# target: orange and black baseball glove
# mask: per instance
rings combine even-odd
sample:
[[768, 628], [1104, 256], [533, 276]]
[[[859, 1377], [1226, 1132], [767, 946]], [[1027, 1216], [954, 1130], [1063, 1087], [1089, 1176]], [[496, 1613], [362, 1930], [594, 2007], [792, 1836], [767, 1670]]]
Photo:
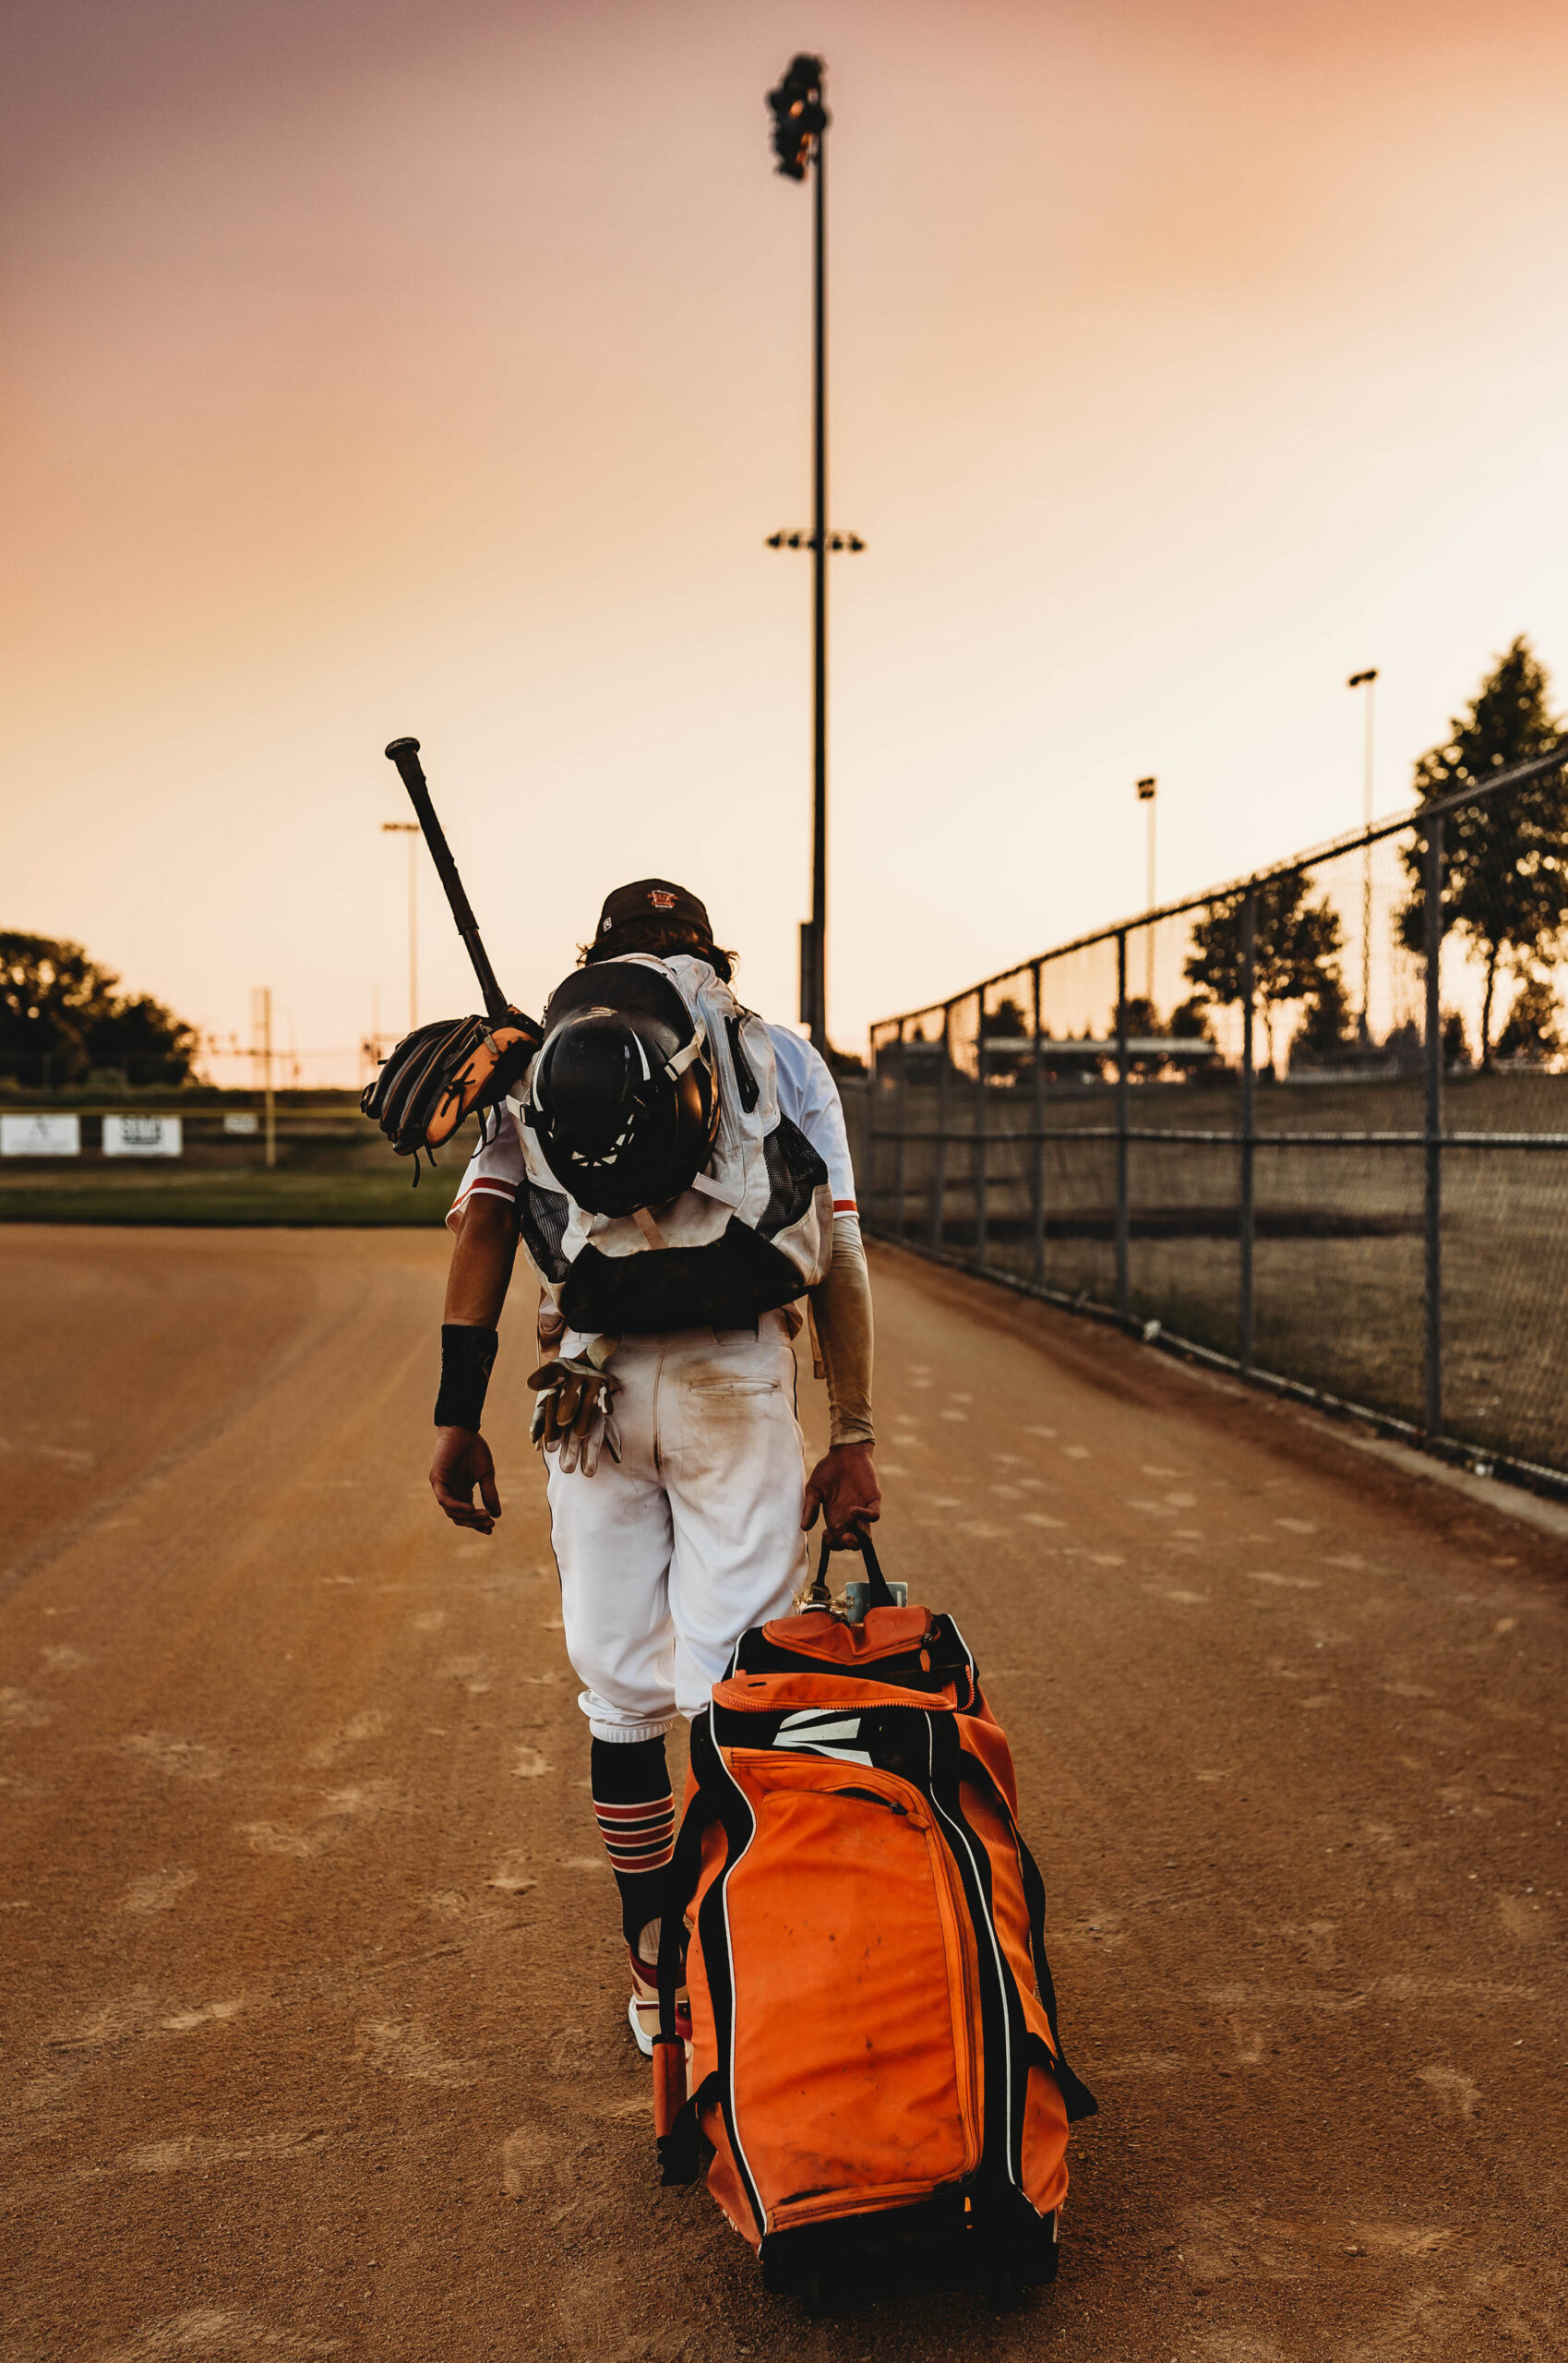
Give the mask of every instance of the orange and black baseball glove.
[[424, 1026], [397, 1044], [360, 1098], [361, 1110], [379, 1126], [398, 1155], [416, 1158], [422, 1150], [429, 1153], [450, 1139], [470, 1114], [497, 1105], [522, 1077], [543, 1037], [536, 1022], [509, 1006], [505, 1022], [494, 1024], [477, 1015]]

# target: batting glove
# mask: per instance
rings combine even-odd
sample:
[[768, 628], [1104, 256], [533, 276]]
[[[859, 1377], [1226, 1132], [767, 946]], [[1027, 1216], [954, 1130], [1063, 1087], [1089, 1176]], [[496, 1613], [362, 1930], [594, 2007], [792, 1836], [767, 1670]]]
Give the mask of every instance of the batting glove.
[[603, 1367], [619, 1339], [597, 1338], [579, 1355], [553, 1357], [533, 1373], [528, 1384], [538, 1388], [530, 1439], [545, 1453], [558, 1452], [562, 1473], [594, 1474], [604, 1449], [618, 1463], [623, 1443], [611, 1406], [619, 1383]]

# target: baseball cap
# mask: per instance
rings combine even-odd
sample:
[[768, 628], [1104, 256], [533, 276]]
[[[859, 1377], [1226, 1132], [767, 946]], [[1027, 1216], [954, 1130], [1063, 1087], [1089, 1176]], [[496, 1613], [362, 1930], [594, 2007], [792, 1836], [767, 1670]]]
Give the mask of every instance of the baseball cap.
[[687, 889], [664, 880], [646, 879], [615, 889], [604, 900], [595, 931], [595, 941], [601, 942], [635, 918], [656, 918], [690, 925], [705, 942], [712, 942], [711, 923], [704, 904]]

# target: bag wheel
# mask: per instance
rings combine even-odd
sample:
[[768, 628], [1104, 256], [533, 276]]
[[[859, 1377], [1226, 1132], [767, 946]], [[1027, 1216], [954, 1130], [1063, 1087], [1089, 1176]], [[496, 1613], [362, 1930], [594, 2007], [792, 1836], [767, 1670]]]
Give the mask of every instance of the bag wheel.
[[1015, 2266], [1005, 2265], [992, 2273], [987, 2279], [987, 2294], [991, 2304], [998, 2312], [1014, 2312], [1023, 2304], [1027, 2292], [1027, 2285], [1023, 2275]]

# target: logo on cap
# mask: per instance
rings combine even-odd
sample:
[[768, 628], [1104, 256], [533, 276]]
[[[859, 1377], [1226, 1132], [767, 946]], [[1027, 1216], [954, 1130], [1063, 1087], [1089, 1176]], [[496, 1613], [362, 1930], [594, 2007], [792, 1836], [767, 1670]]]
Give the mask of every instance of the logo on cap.
[[676, 897], [674, 893], [655, 888], [650, 889], [648, 900], [655, 908], [663, 910], [673, 909], [676, 903]]
[[613, 923], [612, 918], [606, 914], [602, 922], [601, 934], [607, 934], [612, 930]]

